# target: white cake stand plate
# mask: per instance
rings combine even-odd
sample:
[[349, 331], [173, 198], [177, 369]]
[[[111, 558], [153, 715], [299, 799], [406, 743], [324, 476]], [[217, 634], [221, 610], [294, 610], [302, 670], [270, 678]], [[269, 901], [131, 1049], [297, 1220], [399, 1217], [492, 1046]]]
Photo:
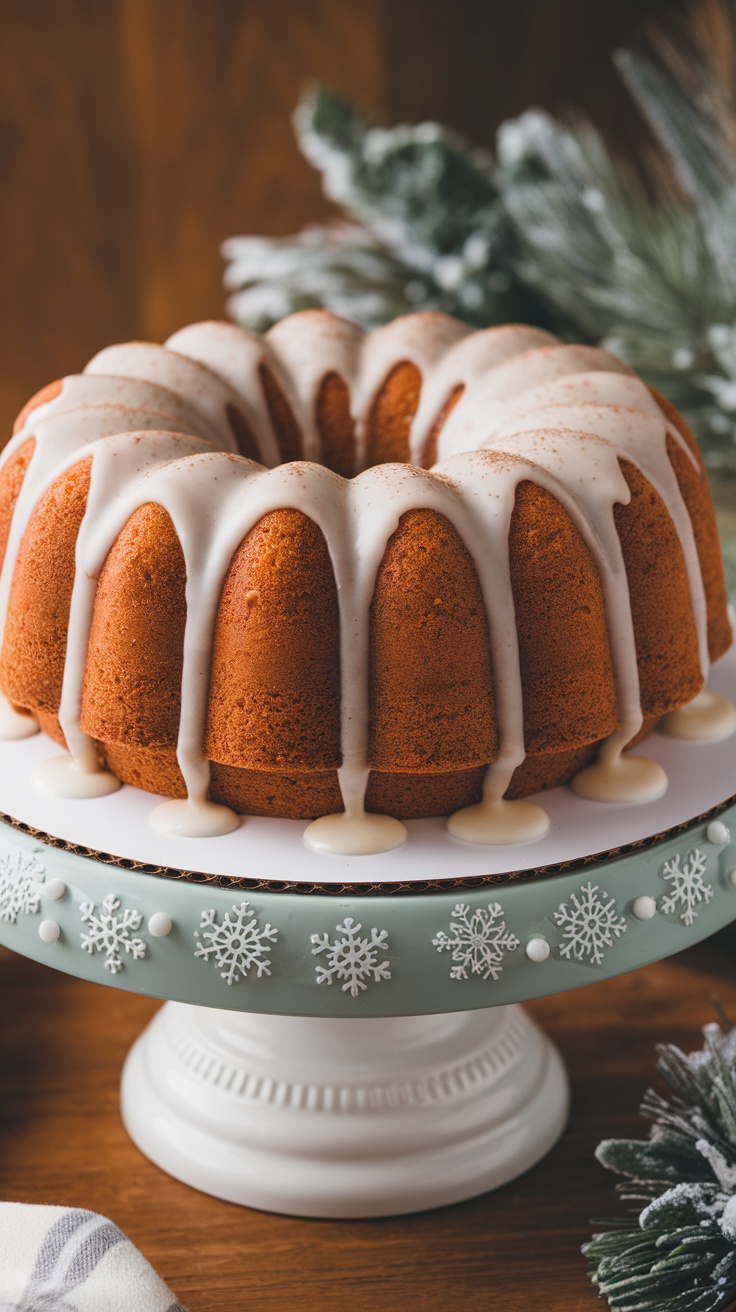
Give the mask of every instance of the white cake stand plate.
[[248, 1015], [167, 1002], [132, 1049], [122, 1075], [122, 1108], [125, 1127], [142, 1151], [166, 1171], [198, 1189], [238, 1204], [302, 1216], [344, 1218], [402, 1214], [456, 1202], [503, 1185], [535, 1164], [555, 1143], [567, 1122], [568, 1079], [557, 1051], [519, 1005], [434, 1016], [353, 1019]]

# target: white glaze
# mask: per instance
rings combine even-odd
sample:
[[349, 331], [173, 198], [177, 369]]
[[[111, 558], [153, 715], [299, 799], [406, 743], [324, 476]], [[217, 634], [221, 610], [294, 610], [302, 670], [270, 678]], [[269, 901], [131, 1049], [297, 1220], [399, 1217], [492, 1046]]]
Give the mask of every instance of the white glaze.
[[352, 322], [321, 311], [310, 311], [306, 316], [291, 316], [277, 324], [266, 334], [265, 342], [278, 361], [287, 380], [285, 390], [302, 432], [304, 457], [310, 460], [320, 460], [321, 444], [315, 421], [315, 410], [321, 384], [328, 374], [336, 373], [347, 383], [350, 395], [350, 410], [355, 426], [356, 442], [355, 465], [357, 471], [363, 471], [368, 463], [367, 450], [368, 422], [375, 397], [396, 366], [405, 362], [415, 365], [423, 377], [430, 374], [433, 366], [457, 341], [467, 338], [468, 328], [446, 315], [431, 313], [404, 316], [367, 335]]
[[624, 804], [639, 803], [657, 800], [667, 789], [667, 775], [659, 764], [639, 755], [621, 755], [624, 745], [618, 733], [608, 740], [595, 763], [579, 772], [573, 779], [571, 785], [577, 795], [588, 800]]
[[[644, 415], [638, 410], [610, 404], [604, 405], [586, 402], [533, 409], [494, 428], [493, 438], [484, 445], [511, 445], [513, 450], [521, 433], [574, 431], [579, 434], [595, 436], [607, 442], [619, 457], [632, 463], [643, 473], [662, 499], [672, 519], [683, 550], [698, 637], [701, 669], [705, 680], [709, 667], [706, 602], [696, 544], [689, 515], [667, 452], [666, 439], [670, 428], [662, 415]], [[678, 443], [689, 456], [689, 448], [680, 434], [672, 430]]]
[[[508, 559], [508, 532], [518, 484], [527, 478], [550, 491], [572, 518], [596, 560], [604, 594], [620, 722], [595, 763], [577, 777], [577, 791], [600, 799], [641, 800], [660, 795], [667, 782], [658, 766], [620, 753], [642, 724], [636, 654], [625, 570], [612, 509], [630, 500], [618, 459], [628, 459], [645, 473], [670, 510], [685, 557], [704, 676], [708, 668], [703, 588], [692, 530], [665, 448], [672, 436], [698, 467], [682, 437], [667, 423], [646, 387], [607, 351], [559, 344], [539, 330], [513, 326], [475, 334], [443, 315], [408, 316], [366, 337], [356, 326], [321, 311], [285, 319], [262, 340], [225, 324], [198, 324], [175, 334], [163, 348], [139, 342], [106, 349], [93, 359], [82, 377], [64, 380], [60, 397], [39, 407], [2, 457], [6, 461], [31, 433], [37, 444], [14, 515], [0, 590], [0, 624], [4, 616], [16, 552], [32, 507], [53, 479], [87, 453], [93, 456], [91, 486], [78, 544], [60, 719], [80, 776], [95, 774], [96, 750], [80, 729], [83, 678], [97, 579], [108, 552], [135, 509], [152, 500], [168, 510], [183, 548], [188, 584], [178, 756], [190, 800], [159, 806], [151, 822], [175, 834], [224, 832], [240, 822], [233, 812], [208, 802], [209, 767], [203, 755], [213, 632], [219, 598], [230, 563], [243, 538], [267, 512], [290, 507], [309, 515], [325, 536], [340, 600], [342, 798], [345, 811], [308, 827], [306, 840], [323, 851], [384, 851], [404, 840], [404, 827], [389, 817], [365, 816], [364, 799], [368, 776], [368, 669], [370, 604], [384, 551], [403, 514], [413, 509], [434, 509], [451, 521], [475, 562], [486, 609], [499, 734], [499, 755], [487, 770], [483, 803], [457, 813], [448, 826], [463, 841], [503, 843], [528, 840], [546, 831], [547, 815], [531, 803], [502, 800], [514, 771], [525, 756], [521, 678]], [[267, 469], [232, 454], [233, 438], [223, 412], [231, 400], [245, 414], [267, 463], [275, 459], [276, 441], [258, 373], [264, 364], [272, 371], [299, 423], [305, 453], [318, 462], [322, 453], [314, 413], [321, 383], [333, 371], [349, 385], [359, 468], [366, 462], [367, 423], [375, 396], [395, 366], [405, 360], [417, 365], [424, 384], [411, 432], [411, 451], [420, 457], [432, 428], [455, 387], [464, 388], [439, 437], [440, 461], [430, 473], [412, 465], [370, 468], [348, 482], [317, 464], [294, 463]], [[173, 417], [163, 425], [153, 402]]]
[[35, 407], [25, 416], [24, 431], [27, 435], [37, 424], [56, 415], [90, 406], [107, 406], [124, 407], [139, 411], [154, 411], [164, 418], [175, 421], [172, 427], [216, 439], [216, 433], [197, 412], [180, 394], [155, 382], [133, 377], [93, 374], [69, 375], [60, 380], [60, 391], [56, 397]]
[[199, 838], [207, 838], [218, 837], [232, 832], [240, 827], [242, 818], [226, 806], [214, 803], [206, 799], [171, 799], [160, 804], [150, 812], [150, 823], [157, 832], [170, 837]]
[[412, 423], [410, 439], [410, 458], [413, 464], [422, 464], [430, 434], [449, 399], [458, 387], [464, 391], [473, 393], [486, 374], [512, 357], [537, 347], [556, 344], [557, 338], [543, 330], [525, 325], [508, 325], [491, 328], [462, 337], [439, 359], [424, 381], [419, 404]]
[[630, 374], [628, 368], [607, 352], [597, 348], [558, 344], [525, 351], [508, 359], [480, 378], [472, 390], [466, 389], [443, 426], [438, 445], [438, 456], [440, 460], [456, 452], [474, 449], [482, 445], [493, 430], [493, 419], [500, 409], [531, 389], [560, 380], [566, 376], [597, 371]]
[[[0, 466], [4, 465], [31, 436], [34, 441], [34, 449], [13, 514], [0, 580], [0, 643], [3, 634], [15, 562], [22, 537], [38, 500], [60, 474], [77, 463], [89, 453], [87, 449], [100, 440], [121, 434], [161, 429], [162, 419], [168, 430], [177, 431], [177, 424], [156, 412], [111, 405], [83, 407], [79, 410], [55, 414], [18, 432], [1, 454]], [[212, 444], [200, 438], [200, 450], [208, 449]]]
[[463, 808], [452, 815], [447, 822], [448, 831], [452, 836], [465, 842], [484, 845], [503, 846], [538, 840], [549, 830], [549, 816], [539, 805], [522, 800], [506, 800], [489, 795], [481, 803]]
[[261, 366], [266, 364], [283, 388], [288, 386], [278, 362], [261, 339], [228, 322], [208, 321], [188, 326], [172, 335], [165, 343], [166, 348], [203, 365], [221, 378], [237, 393], [242, 410], [258, 443], [262, 463], [269, 467], [278, 465], [280, 457], [277, 437], [265, 399], [259, 373]]
[[690, 703], [664, 716], [657, 725], [657, 729], [668, 736], [685, 740], [706, 742], [720, 740], [731, 735], [736, 728], [736, 709], [730, 700], [721, 694], [709, 689], [703, 689]]
[[304, 841], [310, 848], [320, 853], [349, 856], [364, 856], [390, 851], [402, 846], [407, 838], [407, 830], [401, 822], [389, 816], [367, 813], [362, 809], [358, 814], [352, 815], [346, 812], [321, 817], [309, 824], [304, 833]]
[[227, 405], [239, 406], [239, 396], [223, 380], [206, 367], [164, 347], [149, 343], [132, 342], [106, 348], [97, 354], [85, 367], [85, 374], [120, 376], [153, 382], [179, 394], [208, 426], [225, 449], [236, 451], [237, 447], [226, 413]]
[[0, 691], [0, 739], [4, 741], [19, 741], [37, 734], [40, 730], [36, 717], [29, 712], [15, 709], [4, 694]]
[[31, 777], [32, 786], [39, 792], [50, 797], [77, 800], [105, 797], [121, 788], [120, 780], [110, 772], [99, 768], [96, 764], [87, 770], [84, 765], [79, 763], [70, 755], [49, 757], [34, 768]]

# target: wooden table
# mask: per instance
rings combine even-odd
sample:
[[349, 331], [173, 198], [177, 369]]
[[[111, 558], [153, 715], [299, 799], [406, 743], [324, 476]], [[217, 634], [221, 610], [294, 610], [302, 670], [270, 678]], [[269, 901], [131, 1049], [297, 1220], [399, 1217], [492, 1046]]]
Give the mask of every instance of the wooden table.
[[636, 1114], [640, 1097], [654, 1074], [654, 1043], [671, 1040], [688, 1050], [700, 1046], [699, 1028], [713, 1018], [713, 998], [736, 1018], [736, 926], [674, 958], [620, 978], [532, 1004], [530, 1009], [558, 1044], [570, 1070], [573, 1094], [571, 1123], [563, 1139], [543, 1163], [502, 1190], [461, 1205], [397, 1219], [351, 1222], [307, 1221], [249, 1211], [202, 1195], [166, 1176], [141, 1156], [124, 1132], [118, 1113], [118, 1076], [126, 1052], [158, 1003], [64, 976], [0, 949], [0, 1199], [78, 1205], [106, 1213], [128, 1233], [192, 1312], [345, 1312], [402, 1312], [407, 1306], [429, 1312], [532, 1312], [583, 1312], [601, 1308], [578, 1249], [590, 1233], [589, 1218], [617, 1213], [612, 1176], [598, 1166], [592, 1153], [601, 1137], [638, 1136], [646, 1127]]

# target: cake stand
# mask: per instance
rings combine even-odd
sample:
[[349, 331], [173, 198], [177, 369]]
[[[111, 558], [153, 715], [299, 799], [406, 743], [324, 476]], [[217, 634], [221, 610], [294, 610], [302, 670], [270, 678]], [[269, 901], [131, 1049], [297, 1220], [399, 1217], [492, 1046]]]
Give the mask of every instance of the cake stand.
[[[168, 1000], [129, 1053], [121, 1082], [123, 1119], [136, 1144], [162, 1168], [197, 1188], [234, 1202], [291, 1214], [324, 1217], [384, 1216], [452, 1203], [498, 1186], [532, 1166], [556, 1142], [567, 1117], [567, 1079], [558, 1053], [518, 1004], [637, 968], [703, 939], [736, 918], [736, 746], [734, 738], [706, 745], [682, 743], [654, 734], [640, 750], [664, 765], [671, 783], [663, 799], [640, 807], [591, 804], [560, 788], [540, 798], [552, 818], [551, 834], [536, 843], [502, 849], [474, 847], [450, 839], [441, 820], [408, 822], [409, 840], [399, 851], [363, 858], [322, 857], [303, 846], [304, 823], [249, 818], [236, 833], [211, 841], [162, 838], [147, 824], [154, 798], [130, 788], [94, 802], [61, 802], [35, 795], [27, 783], [31, 768], [51, 750], [43, 736], [0, 747], [0, 942], [23, 954], [86, 979]], [[736, 658], [732, 654], [713, 671], [712, 687], [736, 697]]]

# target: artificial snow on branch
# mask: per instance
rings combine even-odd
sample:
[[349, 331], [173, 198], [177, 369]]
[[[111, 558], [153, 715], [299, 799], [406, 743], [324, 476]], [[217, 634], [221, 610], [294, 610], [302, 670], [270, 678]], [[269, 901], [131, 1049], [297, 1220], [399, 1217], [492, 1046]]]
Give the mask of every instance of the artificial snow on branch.
[[617, 1188], [622, 1198], [636, 1205], [634, 1213], [621, 1220], [605, 1221], [607, 1228], [583, 1248], [590, 1264], [591, 1277], [613, 1312], [724, 1312], [736, 1299], [736, 1029], [724, 1033], [716, 1023], [704, 1027], [704, 1049], [687, 1055], [673, 1045], [660, 1046], [658, 1068], [675, 1093], [668, 1099], [649, 1089], [644, 1098], [640, 1112], [653, 1122], [647, 1140], [606, 1140], [599, 1145], [596, 1155], [603, 1165], [626, 1178]]

